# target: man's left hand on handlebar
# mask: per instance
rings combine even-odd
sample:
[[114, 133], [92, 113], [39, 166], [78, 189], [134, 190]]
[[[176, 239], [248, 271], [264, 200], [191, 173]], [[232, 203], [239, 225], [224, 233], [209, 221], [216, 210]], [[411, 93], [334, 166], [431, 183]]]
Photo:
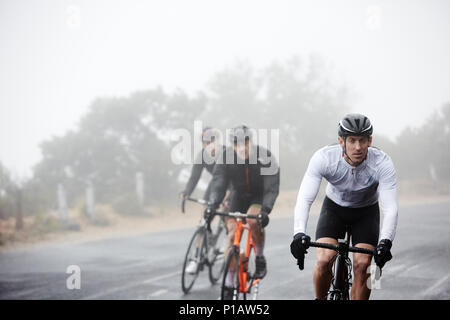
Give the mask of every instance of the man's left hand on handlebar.
[[374, 259], [378, 267], [383, 268], [386, 262], [387, 262], [392, 259], [392, 255], [390, 251], [391, 247], [392, 247], [392, 243], [391, 241], [387, 239], [382, 239], [376, 248], [375, 252]]
[[267, 212], [263, 211], [261, 211], [258, 215], [259, 220], [260, 222], [261, 228], [265, 228], [268, 224], [270, 219], [269, 218], [269, 214]]

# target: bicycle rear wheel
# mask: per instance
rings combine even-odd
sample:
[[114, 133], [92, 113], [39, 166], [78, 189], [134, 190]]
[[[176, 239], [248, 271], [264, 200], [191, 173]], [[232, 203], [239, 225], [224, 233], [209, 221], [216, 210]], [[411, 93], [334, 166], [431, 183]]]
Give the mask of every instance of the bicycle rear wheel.
[[224, 269], [225, 265], [225, 248], [227, 241], [227, 232], [224, 220], [220, 218], [216, 226], [212, 226], [213, 233], [209, 234], [210, 242], [209, 240], [208, 245], [209, 278], [211, 283], [214, 284], [218, 281]]
[[[231, 247], [228, 252], [227, 257], [225, 264], [223, 275], [221, 294], [221, 300], [226, 300], [226, 292], [227, 288], [233, 292], [232, 300], [246, 299], [245, 293], [240, 293], [239, 274], [239, 263], [240, 265], [239, 248]], [[227, 278], [230, 280], [227, 283]]]
[[[205, 263], [206, 251], [205, 235], [206, 235], [204, 228], [198, 228], [194, 233], [190, 241], [185, 257], [183, 265], [182, 274], [182, 291], [186, 294], [190, 291], [194, 283], [197, 278], [199, 273], [203, 268], [203, 264]], [[194, 270], [186, 270], [188, 266], [191, 262], [195, 262], [196, 266]]]

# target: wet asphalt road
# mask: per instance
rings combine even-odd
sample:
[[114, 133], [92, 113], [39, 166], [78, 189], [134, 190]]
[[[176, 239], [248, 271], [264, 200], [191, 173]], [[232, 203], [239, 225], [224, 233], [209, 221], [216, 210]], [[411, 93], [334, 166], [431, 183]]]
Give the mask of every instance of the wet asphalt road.
[[[186, 247], [194, 229], [189, 228], [182, 230], [144, 234], [123, 238], [114, 238], [73, 244], [57, 245], [48, 245], [32, 249], [0, 253], [0, 299], [203, 299], [217, 299], [220, 291], [220, 285], [210, 285], [206, 270], [202, 272], [188, 296], [181, 292], [181, 270]], [[404, 207], [400, 207], [399, 224], [392, 252], [395, 257], [385, 267], [379, 284], [380, 288], [372, 291], [371, 299], [450, 299], [450, 232], [450, 203]], [[312, 272], [315, 261], [315, 249], [310, 249], [303, 271], [299, 271], [289, 251], [289, 246], [292, 236], [292, 218], [275, 218], [275, 212], [267, 231], [265, 254], [268, 262], [268, 274], [261, 283], [259, 299], [313, 299]], [[67, 290], [66, 281], [69, 276], [66, 271], [69, 265], [78, 265], [81, 271], [81, 289]], [[308, 233], [313, 236], [318, 216], [311, 214], [308, 225]]]

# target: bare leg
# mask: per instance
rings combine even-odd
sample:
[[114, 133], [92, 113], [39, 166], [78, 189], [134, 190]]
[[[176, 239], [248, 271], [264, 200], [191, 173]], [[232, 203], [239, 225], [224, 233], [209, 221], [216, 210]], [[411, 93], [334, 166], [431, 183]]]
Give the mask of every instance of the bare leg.
[[[321, 299], [325, 299], [329, 290], [332, 278], [332, 265], [331, 261], [333, 260], [337, 253], [333, 250], [321, 248], [317, 248], [317, 262], [314, 269], [313, 279], [316, 297], [316, 298]], [[336, 239], [332, 238], [321, 238], [316, 241], [325, 243], [336, 244], [338, 243]]]
[[[371, 274], [367, 273], [367, 269], [370, 265], [372, 257], [370, 255], [358, 253], [354, 253], [353, 258], [353, 263], [354, 279], [350, 295], [352, 300], [368, 300], [370, 296], [371, 292], [367, 285], [367, 280]], [[373, 245], [360, 243], [355, 246], [358, 247], [372, 250], [374, 249]]]
[[[247, 222], [250, 228], [253, 240], [257, 249], [256, 255], [262, 255], [262, 251], [264, 247], [265, 238], [265, 234], [264, 230], [260, 227], [257, 220], [255, 219], [247, 219]], [[248, 214], [255, 215], [259, 214], [259, 213], [261, 209], [257, 207], [250, 207], [248, 211], [247, 212]], [[261, 252], [258, 252], [258, 248], [259, 250]]]

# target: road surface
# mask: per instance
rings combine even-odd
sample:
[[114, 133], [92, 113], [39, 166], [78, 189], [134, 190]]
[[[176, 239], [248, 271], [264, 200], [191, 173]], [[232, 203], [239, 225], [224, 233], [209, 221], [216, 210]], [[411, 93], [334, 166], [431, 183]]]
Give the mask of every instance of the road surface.
[[[209, 282], [207, 272], [202, 272], [188, 296], [182, 293], [180, 284], [182, 263], [187, 244], [194, 230], [193, 227], [181, 230], [143, 234], [121, 238], [114, 238], [70, 244], [48, 245], [31, 249], [0, 253], [0, 299], [195, 299], [217, 299], [220, 291], [220, 285], [212, 286]], [[395, 257], [385, 267], [379, 284], [380, 288], [372, 291], [371, 299], [450, 299], [450, 270], [448, 266], [450, 261], [450, 203], [441, 203], [404, 207], [400, 208], [398, 229], [392, 252]], [[265, 254], [268, 262], [268, 274], [261, 284], [259, 299], [313, 299], [312, 272], [315, 261], [315, 249], [311, 248], [305, 262], [305, 270], [299, 271], [289, 251], [289, 246], [292, 236], [292, 218], [276, 218], [275, 212], [267, 231]], [[66, 283], [69, 276], [66, 272], [69, 265], [78, 265], [81, 271], [80, 289], [68, 290]], [[308, 233], [314, 235], [317, 216], [312, 214], [308, 224]]]

